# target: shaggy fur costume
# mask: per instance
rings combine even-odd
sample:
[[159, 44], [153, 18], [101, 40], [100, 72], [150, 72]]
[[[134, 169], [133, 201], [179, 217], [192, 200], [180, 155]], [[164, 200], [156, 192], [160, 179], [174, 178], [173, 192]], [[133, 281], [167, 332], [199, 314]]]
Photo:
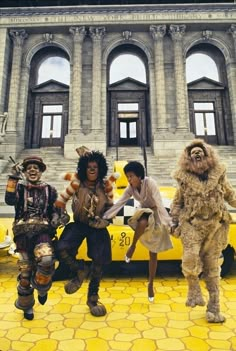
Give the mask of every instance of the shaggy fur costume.
[[[218, 260], [223, 249], [227, 246], [228, 240], [228, 233], [231, 217], [224, 202], [228, 202], [231, 206], [236, 207], [236, 194], [226, 177], [226, 169], [224, 165], [220, 163], [216, 154], [213, 148], [199, 139], [195, 139], [190, 145], [186, 147], [180, 159], [179, 168], [173, 175], [179, 184], [171, 207], [171, 212], [173, 221], [176, 225], [175, 236], [180, 238], [182, 242], [183, 248], [182, 271], [188, 282], [188, 294], [186, 305], [192, 307], [205, 305], [201, 290], [199, 283], [199, 274], [202, 273], [204, 278], [209, 295], [209, 300], [207, 306], [206, 318], [208, 322], [218, 323], [225, 321], [225, 317], [220, 313], [219, 292], [219, 286], [220, 272]], [[200, 147], [204, 153], [202, 165], [197, 171], [193, 164], [191, 157], [191, 150], [196, 147]]]

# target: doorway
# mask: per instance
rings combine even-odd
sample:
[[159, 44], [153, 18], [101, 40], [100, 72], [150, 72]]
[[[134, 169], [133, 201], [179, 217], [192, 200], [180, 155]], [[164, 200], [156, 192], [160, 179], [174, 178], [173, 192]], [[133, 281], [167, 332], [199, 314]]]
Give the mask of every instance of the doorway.
[[43, 146], [60, 146], [61, 144], [62, 132], [62, 128], [63, 122], [62, 124], [63, 110], [63, 105], [43, 105], [42, 107], [42, 111], [41, 122], [42, 120], [41, 132], [40, 145]]
[[217, 144], [216, 126], [215, 119], [215, 112], [214, 103], [212, 102], [194, 102], [194, 117], [195, 133], [196, 137], [199, 137], [205, 140], [207, 143], [212, 144]]
[[138, 141], [137, 134], [138, 134], [139, 118], [139, 103], [135, 102], [131, 103], [133, 102], [121, 103], [119, 102], [117, 105], [117, 116], [119, 123], [119, 145], [123, 146], [128, 145], [136, 146]]
[[27, 147], [32, 148], [46, 147], [59, 146], [63, 147], [64, 143], [64, 138], [68, 131], [69, 88], [67, 85], [51, 80], [50, 81], [40, 84], [32, 90], [32, 102], [28, 111], [27, 121], [26, 142]]
[[109, 140], [108, 142], [110, 146], [141, 146], [145, 145], [148, 146], [150, 142], [150, 126], [147, 105], [147, 97], [148, 91], [147, 85], [130, 78], [128, 78], [121, 81], [114, 83], [109, 86], [109, 92], [108, 99], [109, 109], [108, 107], [109, 114], [108, 118], [109, 124]]

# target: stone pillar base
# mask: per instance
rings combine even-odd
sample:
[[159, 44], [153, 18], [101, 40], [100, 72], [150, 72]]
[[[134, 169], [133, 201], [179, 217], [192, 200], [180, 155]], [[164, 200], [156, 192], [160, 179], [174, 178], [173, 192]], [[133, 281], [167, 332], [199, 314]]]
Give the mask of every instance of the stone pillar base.
[[8, 160], [10, 155], [13, 159], [16, 159], [19, 154], [24, 148], [24, 141], [20, 139], [22, 138], [14, 132], [7, 132], [4, 138], [4, 140], [0, 145], [0, 158], [6, 160]]
[[153, 149], [154, 155], [158, 157], [159, 158], [168, 158], [166, 157], [174, 158], [178, 158], [180, 154], [183, 150], [195, 137], [192, 133], [188, 132], [177, 133], [177, 132], [173, 133], [169, 132], [158, 132], [154, 134], [153, 139]]
[[8, 160], [0, 159], [0, 173], [2, 173], [6, 167], [8, 163]]
[[73, 159], [77, 157], [76, 148], [77, 148], [83, 145], [92, 150], [100, 151], [101, 152], [105, 155], [106, 155], [106, 142], [104, 139], [104, 135], [103, 131], [94, 131], [87, 135], [83, 134], [81, 130], [76, 130], [71, 133], [67, 135], [66, 134], [64, 145], [64, 157], [67, 159]]

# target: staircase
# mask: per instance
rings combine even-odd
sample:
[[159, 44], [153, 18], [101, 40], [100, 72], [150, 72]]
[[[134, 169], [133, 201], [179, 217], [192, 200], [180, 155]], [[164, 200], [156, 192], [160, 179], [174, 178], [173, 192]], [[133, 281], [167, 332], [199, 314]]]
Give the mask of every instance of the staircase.
[[[73, 172], [76, 170], [78, 159], [76, 153], [74, 159], [65, 159], [63, 155], [63, 149], [59, 147], [49, 147], [51, 148], [28, 149], [23, 150], [16, 161], [21, 161], [26, 157], [30, 155], [37, 155], [43, 158], [44, 161], [47, 166], [47, 169], [43, 175], [42, 179], [52, 185], [55, 186], [58, 192], [62, 191], [68, 183], [61, 176], [66, 172]], [[177, 162], [176, 158], [171, 155], [167, 158], [158, 158], [153, 155], [151, 148], [146, 147], [147, 163], [147, 175], [153, 177], [157, 182], [158, 186], [175, 186], [175, 180], [172, 179], [171, 174], [176, 168]], [[129, 161], [133, 160], [141, 162], [144, 166], [144, 160], [143, 153], [140, 147], [119, 147], [117, 156], [115, 148], [108, 148], [106, 157], [109, 168], [108, 174], [113, 172], [114, 163], [118, 155], [118, 160], [124, 160]], [[227, 175], [232, 185], [236, 188], [236, 146], [217, 146], [216, 149], [217, 149], [221, 159], [227, 166]], [[14, 210], [11, 206], [7, 206], [4, 201], [5, 192], [7, 177], [10, 172], [13, 163], [9, 163], [1, 175], [0, 173], [0, 216], [6, 216], [13, 215]]]
[[[158, 158], [154, 156], [152, 151], [150, 147], [146, 147], [147, 169], [146, 171], [147, 175], [152, 177], [156, 180], [158, 185], [167, 186], [171, 186], [175, 184], [175, 181], [171, 177], [171, 173], [176, 167], [176, 158], [171, 156], [167, 159], [163, 158]], [[144, 158], [142, 149], [139, 147], [131, 147], [127, 148], [123, 147], [119, 147], [118, 154], [118, 160], [135, 161], [140, 161], [144, 166]], [[115, 148], [109, 148], [107, 154], [107, 160], [112, 167], [116, 158], [116, 152]]]

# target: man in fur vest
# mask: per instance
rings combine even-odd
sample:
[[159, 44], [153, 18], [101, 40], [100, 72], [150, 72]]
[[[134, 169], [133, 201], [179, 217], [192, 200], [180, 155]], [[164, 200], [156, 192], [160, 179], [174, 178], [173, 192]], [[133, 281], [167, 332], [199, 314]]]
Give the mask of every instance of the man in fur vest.
[[236, 207], [236, 193], [227, 179], [225, 166], [220, 162], [217, 155], [212, 147], [199, 138], [191, 142], [184, 150], [179, 161], [179, 169], [175, 171], [174, 177], [177, 181], [178, 185], [171, 208], [171, 212], [175, 228], [173, 235], [181, 239], [183, 247], [182, 271], [188, 282], [188, 296], [186, 302], [186, 306], [194, 307], [198, 305], [203, 307], [205, 304], [199, 283], [199, 276], [202, 272], [209, 295], [209, 299], [206, 312], [206, 321], [213, 323], [225, 322], [225, 317], [220, 313], [219, 290], [220, 270], [218, 260], [223, 249], [227, 246], [228, 238], [229, 225], [231, 221], [231, 217], [226, 207], [225, 202], [229, 203], [231, 206]]

